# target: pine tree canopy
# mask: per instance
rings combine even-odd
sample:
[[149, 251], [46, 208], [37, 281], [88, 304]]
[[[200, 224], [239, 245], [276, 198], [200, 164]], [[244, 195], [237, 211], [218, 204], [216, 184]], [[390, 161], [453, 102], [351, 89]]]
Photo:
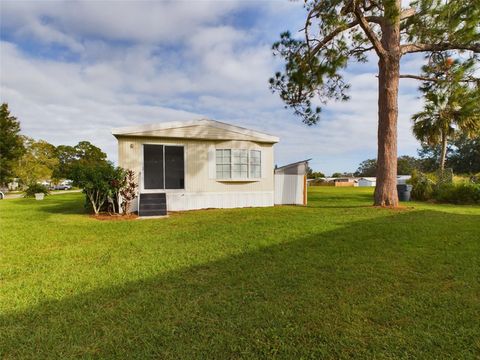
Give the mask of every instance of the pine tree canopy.
[[[367, 62], [367, 53], [374, 51], [379, 59], [387, 62], [399, 62], [401, 57], [409, 54], [423, 52], [430, 58], [435, 53], [449, 50], [463, 52], [474, 61], [478, 60], [475, 54], [480, 52], [480, 0], [419, 0], [410, 2], [409, 7], [401, 7], [401, 0], [314, 0], [305, 2], [306, 16], [305, 24], [299, 35], [292, 36], [290, 32], [284, 32], [273, 46], [274, 55], [281, 57], [285, 60], [284, 70], [275, 74], [270, 80], [270, 86], [273, 91], [278, 92], [287, 107], [292, 108], [295, 114], [300, 116], [305, 123], [310, 125], [316, 123], [319, 119], [322, 104], [331, 99], [338, 100], [348, 100], [347, 91], [349, 87], [341, 73], [351, 61]], [[392, 32], [391, 24], [399, 24], [399, 34]], [[415, 74], [404, 74], [399, 77], [420, 78]]]

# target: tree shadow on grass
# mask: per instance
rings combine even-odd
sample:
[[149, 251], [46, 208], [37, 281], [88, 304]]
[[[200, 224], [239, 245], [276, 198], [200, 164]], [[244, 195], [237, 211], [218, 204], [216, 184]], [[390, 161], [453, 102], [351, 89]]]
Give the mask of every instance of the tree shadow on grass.
[[186, 359], [267, 358], [472, 358], [479, 355], [478, 341], [478, 293], [480, 289], [478, 266], [478, 217], [429, 211], [401, 213], [387, 218], [356, 222], [337, 230], [313, 235], [248, 253], [116, 286], [79, 294], [59, 300], [47, 300], [28, 310], [0, 316], [0, 355], [6, 358], [70, 358], [74, 357], [135, 359], [156, 358]]

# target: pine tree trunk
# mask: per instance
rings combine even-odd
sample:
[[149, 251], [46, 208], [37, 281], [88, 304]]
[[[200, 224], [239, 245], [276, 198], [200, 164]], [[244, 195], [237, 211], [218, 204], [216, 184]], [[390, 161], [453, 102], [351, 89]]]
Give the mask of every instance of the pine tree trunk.
[[442, 142], [441, 146], [442, 146], [441, 152], [440, 165], [440, 169], [441, 173], [443, 173], [445, 168], [446, 157], [447, 145], [447, 137], [443, 132], [442, 134]]
[[374, 197], [374, 205], [379, 206], [398, 206], [398, 198], [396, 186], [397, 178], [397, 129], [398, 107], [398, 94], [400, 62], [400, 30], [399, 19], [391, 21], [383, 26], [382, 37], [381, 41], [384, 48], [387, 52], [387, 56], [380, 56], [379, 63], [379, 73], [378, 122], [378, 152], [377, 159], [378, 163], [377, 172], [377, 179]]

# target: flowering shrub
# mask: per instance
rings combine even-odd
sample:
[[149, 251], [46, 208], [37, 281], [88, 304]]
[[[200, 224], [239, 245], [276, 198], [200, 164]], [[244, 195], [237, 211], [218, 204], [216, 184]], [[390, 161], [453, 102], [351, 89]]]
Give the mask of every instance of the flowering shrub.
[[135, 173], [131, 170], [127, 170], [124, 177], [122, 186], [120, 190], [121, 202], [121, 206], [123, 214], [130, 214], [130, 205], [132, 201], [136, 198], [137, 194], [137, 189], [138, 185], [135, 181]]

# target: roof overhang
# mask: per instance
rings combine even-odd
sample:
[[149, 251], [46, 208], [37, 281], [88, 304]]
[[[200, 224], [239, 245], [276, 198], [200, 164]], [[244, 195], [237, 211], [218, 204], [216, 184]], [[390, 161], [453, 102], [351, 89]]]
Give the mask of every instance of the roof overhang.
[[[195, 120], [169, 122], [150, 124], [128, 127], [117, 128], [112, 130], [112, 134], [116, 137], [163, 137], [186, 138], [194, 139], [217, 140], [238, 140], [239, 136], [243, 136], [247, 140], [268, 143], [275, 143], [279, 142], [279, 138], [275, 136], [254, 130], [232, 125], [217, 121], [208, 119], [199, 119]], [[195, 132], [189, 132], [189, 136], [169, 135], [157, 135], [156, 133], [168, 130], [187, 128], [188, 127], [209, 127], [224, 130], [214, 137], [210, 137], [207, 133], [201, 131]], [[228, 134], [234, 134], [237, 136], [234, 137]]]

